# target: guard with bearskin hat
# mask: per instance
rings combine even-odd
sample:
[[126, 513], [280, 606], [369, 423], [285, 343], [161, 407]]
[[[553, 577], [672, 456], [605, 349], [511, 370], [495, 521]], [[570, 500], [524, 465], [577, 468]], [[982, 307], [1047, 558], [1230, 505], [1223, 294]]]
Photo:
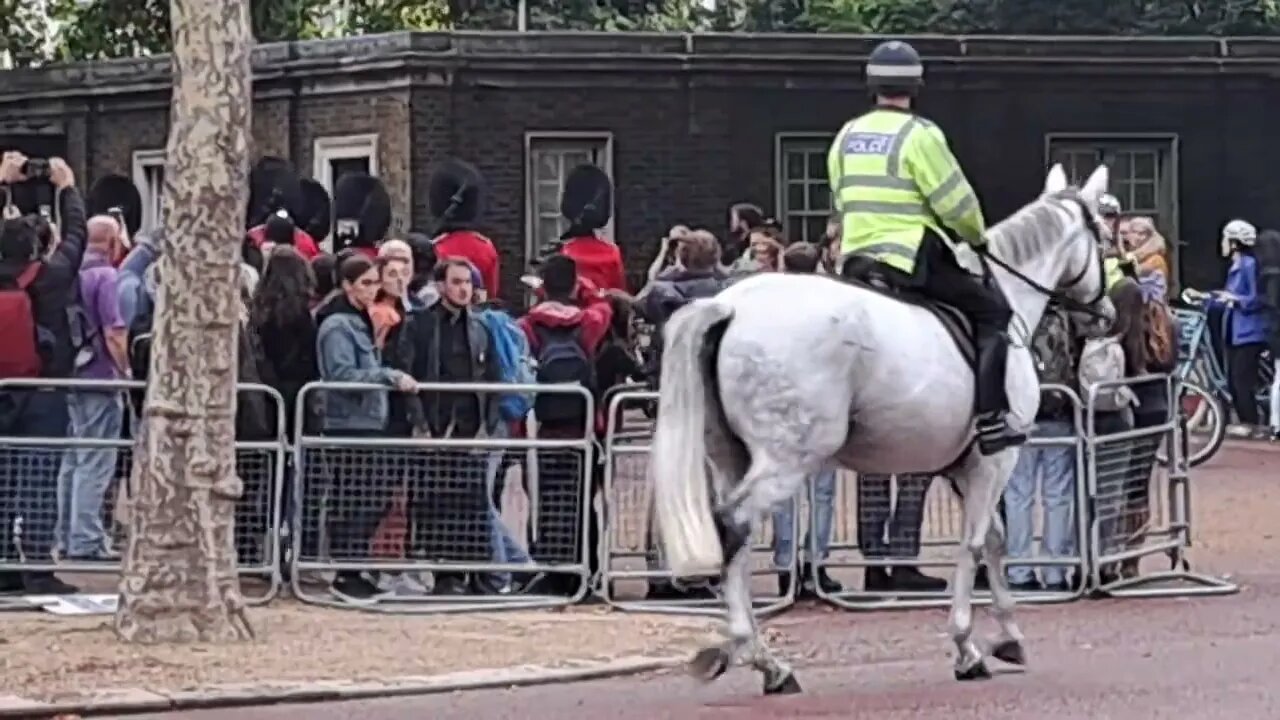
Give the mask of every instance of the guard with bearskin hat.
[[603, 290], [611, 289], [626, 292], [626, 284], [622, 258], [618, 247], [599, 232], [609, 224], [611, 217], [613, 186], [607, 174], [595, 165], [579, 165], [572, 170], [565, 183], [560, 204], [562, 216], [571, 224], [561, 236], [560, 253], [574, 259], [580, 277], [590, 280], [595, 286]]
[[391, 204], [388, 192], [380, 180], [365, 173], [350, 173], [340, 177], [334, 189], [333, 206], [334, 226], [333, 230], [334, 238], [333, 244], [335, 254], [350, 247], [374, 260], [377, 256], [377, 247], [385, 238], [391, 224]]
[[478, 170], [470, 164], [456, 159], [451, 159], [444, 162], [432, 176], [429, 188], [429, 206], [438, 223], [435, 240], [436, 257], [442, 260], [451, 257], [465, 258], [478, 271], [482, 286], [476, 288], [482, 301], [487, 297], [497, 297], [499, 290], [499, 256], [491, 240], [477, 230], [477, 222], [483, 210], [484, 194], [484, 181]]
[[252, 168], [250, 176], [250, 196], [246, 216], [246, 245], [257, 252], [264, 253], [274, 244], [291, 244], [308, 261], [321, 254], [316, 240], [299, 226], [304, 224], [307, 203], [302, 181], [289, 162], [276, 157], [264, 157]]

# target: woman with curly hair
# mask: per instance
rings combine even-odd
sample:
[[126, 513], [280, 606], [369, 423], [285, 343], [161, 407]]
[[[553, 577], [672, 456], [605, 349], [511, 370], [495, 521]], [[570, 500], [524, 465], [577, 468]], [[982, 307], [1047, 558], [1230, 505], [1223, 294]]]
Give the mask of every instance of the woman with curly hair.
[[275, 246], [266, 261], [263, 275], [251, 299], [249, 310], [249, 331], [254, 337], [259, 373], [264, 383], [279, 391], [284, 399], [288, 433], [292, 437], [297, 398], [301, 387], [319, 377], [316, 353], [316, 323], [310, 309], [316, 282], [310, 263], [295, 249], [289, 246]]

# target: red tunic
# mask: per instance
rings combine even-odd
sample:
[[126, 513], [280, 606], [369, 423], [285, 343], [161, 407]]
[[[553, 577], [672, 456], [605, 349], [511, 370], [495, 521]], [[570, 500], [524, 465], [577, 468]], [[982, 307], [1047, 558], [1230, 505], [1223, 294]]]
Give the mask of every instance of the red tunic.
[[593, 235], [589, 235], [570, 239], [562, 246], [561, 253], [575, 260], [579, 277], [586, 279], [599, 288], [627, 291], [622, 259], [619, 248], [613, 243]]
[[479, 273], [488, 297], [495, 298], [499, 296], [499, 256], [492, 242], [485, 236], [476, 232], [467, 230], [456, 230], [437, 237], [434, 241], [436, 255], [439, 260], [455, 257], [466, 259], [476, 268]]
[[[309, 234], [298, 228], [294, 228], [293, 243], [295, 248], [304, 259], [311, 260], [320, 254], [319, 247]], [[261, 248], [265, 241], [266, 225], [262, 224], [250, 229], [247, 234], [252, 240], [257, 248]]]

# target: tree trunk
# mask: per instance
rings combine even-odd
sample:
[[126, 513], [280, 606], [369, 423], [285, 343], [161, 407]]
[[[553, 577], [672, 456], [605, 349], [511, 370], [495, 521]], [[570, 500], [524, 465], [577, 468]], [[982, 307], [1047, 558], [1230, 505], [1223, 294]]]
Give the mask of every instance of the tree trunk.
[[173, 94], [163, 196], [163, 238], [148, 389], [131, 478], [132, 500], [129, 540], [123, 567], [115, 629], [122, 640], [143, 643], [235, 640], [251, 636], [238, 583], [233, 531], [235, 501], [243, 489], [235, 469], [234, 427], [239, 319], [239, 249], [248, 184], [248, 161], [252, 98], [250, 56], [252, 45], [247, 0], [171, 0]]

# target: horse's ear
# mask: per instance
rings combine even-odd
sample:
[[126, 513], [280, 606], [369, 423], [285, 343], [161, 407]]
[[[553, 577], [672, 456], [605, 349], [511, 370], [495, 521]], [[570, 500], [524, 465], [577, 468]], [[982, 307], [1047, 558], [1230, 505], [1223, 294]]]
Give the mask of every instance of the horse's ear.
[[1090, 176], [1081, 190], [1081, 195], [1091, 207], [1096, 208], [1101, 195], [1107, 191], [1109, 182], [1109, 173], [1108, 168], [1104, 165], [1100, 165]]
[[1068, 178], [1061, 164], [1054, 165], [1050, 170], [1045, 180], [1044, 193], [1049, 194], [1059, 192], [1066, 189], [1068, 185]]

